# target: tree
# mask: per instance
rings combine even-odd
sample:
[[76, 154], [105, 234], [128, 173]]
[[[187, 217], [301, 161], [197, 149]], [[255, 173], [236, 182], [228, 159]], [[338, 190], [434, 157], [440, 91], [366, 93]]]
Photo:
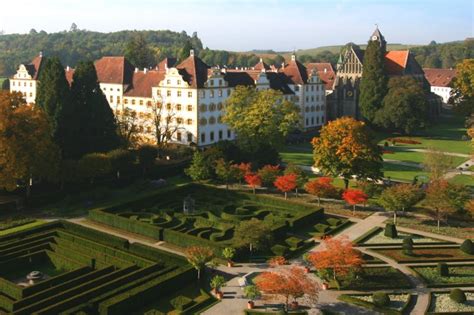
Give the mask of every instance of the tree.
[[263, 90], [259, 91], [253, 87], [238, 86], [227, 100], [223, 122], [238, 134], [238, 141], [241, 146], [257, 146], [265, 143], [275, 147], [283, 143], [286, 136], [292, 131], [299, 128], [300, 120], [300, 113], [298, 108], [295, 104], [285, 100], [280, 92], [272, 89]]
[[291, 174], [295, 174], [296, 176], [296, 180], [297, 184], [295, 189], [296, 193], [296, 197], [298, 197], [298, 189], [303, 188], [308, 179], [308, 177], [306, 173], [302, 168], [297, 165], [289, 162], [284, 171], [284, 175]]
[[377, 111], [382, 107], [382, 102], [387, 92], [387, 77], [385, 73], [385, 52], [379, 40], [370, 40], [365, 51], [363, 65], [363, 72], [360, 85], [360, 93], [359, 102], [361, 115], [370, 122], [373, 122]]
[[416, 204], [421, 198], [421, 192], [419, 187], [415, 185], [407, 184], [397, 184], [385, 189], [382, 193], [379, 199], [380, 205], [385, 209], [389, 211], [393, 211], [394, 215], [394, 224], [398, 223], [397, 222], [397, 211], [402, 210], [403, 212]]
[[319, 178], [307, 182], [305, 186], [305, 190], [310, 194], [316, 196], [318, 200], [318, 205], [320, 205], [320, 198], [334, 198], [338, 197], [339, 193], [338, 189], [332, 184], [332, 178], [328, 177], [319, 177]]
[[391, 131], [400, 131], [409, 134], [416, 130], [424, 128], [428, 122], [428, 112], [429, 106], [426, 95], [423, 89], [417, 81], [410, 77], [403, 76], [391, 78], [388, 85], [389, 90], [383, 100], [382, 107], [376, 113], [374, 117], [374, 123]]
[[45, 112], [51, 127], [52, 136], [55, 142], [61, 149], [64, 156], [69, 157], [68, 147], [74, 139], [69, 136], [75, 131], [70, 129], [74, 124], [71, 114], [73, 107], [69, 84], [66, 79], [63, 65], [57, 57], [47, 58], [41, 69], [38, 84], [35, 104]]
[[256, 277], [255, 282], [259, 290], [265, 294], [281, 296], [285, 298], [285, 305], [287, 311], [290, 297], [295, 301], [299, 298], [304, 297], [308, 298], [312, 303], [316, 303], [319, 292], [319, 286], [315, 279], [311, 278], [305, 273], [304, 268], [294, 266], [289, 269], [283, 269], [276, 271], [262, 273]]
[[259, 169], [257, 173], [261, 179], [264, 186], [269, 187], [274, 183], [276, 179], [279, 175], [281, 171], [279, 165], [266, 165]]
[[339, 238], [331, 238], [327, 239], [323, 242], [324, 246], [324, 250], [311, 252], [308, 256], [308, 260], [313, 264], [316, 269], [328, 269], [332, 271], [333, 280], [337, 280], [339, 276], [347, 275], [350, 271], [359, 269], [363, 263], [363, 260], [359, 252], [355, 250], [351, 241], [346, 237], [341, 237]]
[[6, 91], [0, 91], [0, 187], [10, 190], [15, 190], [20, 185], [26, 187], [26, 196], [30, 197], [30, 188], [33, 178], [40, 178], [54, 180], [58, 172], [60, 157], [59, 149], [52, 140], [50, 127], [47, 117], [43, 111], [36, 106], [31, 106], [26, 104], [21, 93], [10, 93]]
[[202, 181], [210, 178], [211, 174], [209, 168], [209, 166], [203, 155], [200, 151], [196, 151], [194, 154], [190, 165], [189, 168], [185, 169], [185, 174], [192, 178], [195, 181]]
[[369, 178], [375, 180], [382, 177], [382, 150], [377, 144], [371, 132], [364, 123], [349, 117], [344, 117], [333, 121], [322, 127], [319, 137], [313, 138], [312, 143], [314, 149], [313, 154], [316, 166], [321, 169], [324, 173], [332, 175], [334, 177], [343, 176], [346, 190], [348, 188], [349, 180], [353, 174], [362, 179]]
[[365, 194], [362, 190], [356, 189], [347, 189], [343, 192], [342, 196], [345, 201], [349, 204], [353, 206], [353, 214], [355, 214], [356, 206], [358, 204], [364, 204], [367, 202], [368, 198], [367, 194]]
[[93, 62], [80, 62], [76, 68], [73, 77], [73, 82], [71, 88], [72, 97], [75, 101], [73, 115], [76, 121], [75, 125], [77, 129], [74, 134], [76, 140], [71, 145], [71, 157], [79, 157], [87, 153], [94, 152], [107, 152], [117, 147], [119, 143], [119, 139], [117, 133], [117, 127], [115, 117], [99, 85], [96, 71]]
[[241, 184], [242, 182], [245, 178], [245, 176], [251, 173], [252, 167], [251, 162], [247, 163], [241, 162], [243, 163], [231, 165], [236, 169], [235, 177], [236, 175], [236, 180]]
[[224, 182], [226, 186], [227, 191], [229, 187], [229, 184], [232, 180], [236, 178], [236, 175], [238, 170], [232, 166], [232, 161], [228, 162], [221, 158], [216, 161], [215, 166], [215, 172], [218, 178]]
[[452, 83], [453, 88], [451, 92], [451, 97], [449, 102], [454, 105], [455, 109], [462, 113], [466, 116], [471, 116], [474, 112], [474, 59], [465, 59], [456, 66], [456, 76]]
[[78, 27], [77, 27], [76, 23], [73, 22], [71, 25], [69, 32], [74, 32], [78, 31]]
[[437, 181], [444, 177], [448, 170], [452, 168], [453, 162], [453, 157], [441, 151], [434, 148], [430, 148], [425, 152], [424, 157], [423, 166], [426, 171], [430, 174], [430, 180]]
[[151, 66], [154, 62], [154, 54], [152, 50], [149, 46], [147, 41], [143, 33], [136, 33], [127, 43], [125, 49], [124, 54], [127, 59], [134, 65], [139, 68], [147, 68]]
[[111, 166], [112, 170], [116, 172], [116, 175], [117, 179], [120, 179], [121, 173], [121, 171], [131, 166], [131, 165], [134, 161], [134, 156], [132, 155], [130, 151], [123, 149], [116, 149], [107, 153], [107, 155], [111, 164]]
[[437, 223], [437, 228], [439, 232], [440, 227], [440, 223], [441, 219], [446, 218], [451, 213], [456, 212], [456, 205], [453, 199], [453, 196], [450, 196], [450, 184], [446, 180], [440, 179], [439, 180], [431, 181], [426, 190], [426, 196], [424, 201], [424, 205], [432, 210], [433, 210], [433, 216]]
[[149, 108], [151, 112], [146, 116], [151, 116], [151, 120], [153, 125], [153, 131], [156, 141], [157, 146], [161, 148], [167, 145], [176, 135], [180, 130], [183, 130], [183, 126], [177, 122], [176, 111], [175, 112], [176, 105], [168, 103], [165, 107], [159, 100], [154, 100]]
[[115, 115], [116, 115], [117, 125], [117, 132], [124, 147], [137, 147], [141, 139], [139, 129], [139, 124], [138, 115], [136, 111], [126, 107], [121, 111], [117, 111]]
[[[10, 79], [6, 78], [8, 79], [4, 79], [4, 81], [3, 81], [0, 89], [2, 90], [6, 90], [9, 91], [10, 89]], [[0, 67], [1, 69], [1, 64]]]
[[261, 177], [257, 174], [250, 173], [246, 175], [245, 176], [244, 178], [247, 184], [252, 187], [253, 191], [254, 195], [255, 193], [256, 187], [261, 187], [262, 183], [262, 181]]
[[109, 159], [107, 155], [103, 153], [90, 153], [83, 156], [79, 161], [79, 169], [81, 176], [89, 180], [92, 185], [94, 182], [95, 178], [106, 175], [111, 172], [111, 164]]
[[272, 233], [270, 228], [262, 221], [255, 218], [245, 221], [240, 222], [238, 226], [236, 227], [234, 235], [235, 246], [238, 248], [246, 247], [248, 246], [251, 253], [254, 249], [258, 250], [263, 249], [267, 247], [272, 238]]
[[222, 256], [227, 260], [229, 264], [232, 262], [232, 258], [235, 256], [236, 250], [232, 247], [225, 247], [222, 252]]
[[224, 277], [220, 275], [216, 275], [211, 279], [210, 286], [215, 292], [218, 292], [222, 286], [224, 286], [226, 283], [226, 281]]
[[150, 145], [142, 145], [138, 150], [137, 152], [139, 165], [140, 165], [143, 171], [143, 176], [145, 176], [148, 169], [150, 169], [153, 165], [155, 161], [157, 156], [157, 151], [158, 153], [156, 146]]
[[178, 57], [178, 61], [181, 62], [188, 58], [190, 56], [190, 52], [193, 48], [191, 42], [192, 41], [187, 40], [182, 48], [180, 49]]
[[286, 174], [288, 175], [279, 176], [275, 179], [274, 184], [276, 188], [284, 193], [285, 197], [286, 200], [287, 198], [287, 193], [290, 191], [294, 190], [297, 186], [297, 176], [294, 174]]
[[206, 263], [210, 262], [214, 257], [214, 252], [208, 247], [194, 246], [190, 246], [192, 247], [188, 247], [185, 251], [185, 255], [188, 261], [197, 271], [197, 278], [200, 279], [200, 274], [201, 270], [205, 267]]

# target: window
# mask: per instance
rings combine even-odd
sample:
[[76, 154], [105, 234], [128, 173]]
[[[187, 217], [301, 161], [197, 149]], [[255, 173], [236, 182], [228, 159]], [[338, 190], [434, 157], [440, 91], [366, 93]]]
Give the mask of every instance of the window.
[[222, 116], [219, 115], [217, 119], [218, 124], [219, 123], [222, 123]]
[[223, 109], [223, 104], [222, 103], [218, 103], [217, 106], [217, 108], [219, 111]]
[[171, 95], [171, 91], [169, 90], [167, 90], [167, 97], [170, 97]]
[[177, 96], [180, 97], [182, 96], [180, 95], [182, 95], [180, 90], [177, 91]]
[[181, 132], [177, 132], [176, 136], [177, 140], [177, 141], [181, 142], [182, 140], [182, 136]]
[[160, 96], [161, 96], [161, 90], [157, 90], [157, 95]]
[[202, 112], [206, 112], [207, 110], [207, 105], [205, 104], [201, 104], [200, 107], [200, 111]]
[[124, 104], [128, 104], [128, 99], [124, 99]]
[[171, 82], [168, 78], [166, 82], [167, 85], [171, 84]]
[[169, 110], [171, 110], [171, 106], [172, 107], [170, 103], [167, 103], [166, 105], [166, 109]]
[[24, 85], [24, 86], [25, 88], [27, 84], [26, 83], [25, 81], [23, 85]]
[[32, 97], [33, 95], [32, 91], [31, 93], [30, 91], [29, 96]]
[[110, 96], [109, 98], [109, 102], [112, 103], [113, 103], [113, 96]]
[[214, 133], [212, 130], [210, 133], [210, 141], [214, 141]]
[[177, 104], [176, 106], [176, 110], [179, 111], [183, 110], [182, 109], [182, 105], [181, 104]]
[[314, 96], [311, 96], [311, 102], [314, 102]]
[[32, 82], [30, 82], [30, 87], [32, 87]]
[[147, 107], [151, 107], [152, 106], [152, 102], [151, 101], [147, 101]]
[[192, 133], [187, 133], [187, 142], [192, 142], [193, 141], [193, 137]]
[[222, 140], [223, 138], [223, 131], [221, 130], [219, 130], [218, 135], [219, 140]]
[[205, 133], [201, 133], [201, 142], [204, 143], [205, 143], [206, 139]]
[[311, 125], [314, 125], [314, 117], [311, 117]]
[[299, 86], [297, 85], [295, 85], [295, 91], [299, 91]]
[[309, 121], [307, 117], [306, 120], [306, 125], [309, 125]]
[[12, 82], [12, 86], [15, 86], [15, 83], [17, 82], [13, 81]]
[[311, 91], [314, 91], [314, 85], [311, 85]]
[[212, 90], [210, 90], [210, 98], [213, 98], [214, 96], [214, 91]]
[[193, 124], [193, 120], [191, 119], [187, 119], [187, 125], [192, 125]]
[[305, 108], [305, 112], [309, 112], [310, 109], [307, 105]]
[[216, 105], [213, 103], [212, 102], [209, 106], [209, 111], [211, 111], [211, 112], [216, 110]]
[[312, 106], [311, 107], [310, 109], [312, 113], [313, 112], [315, 111], [315, 106], [314, 105]]
[[200, 97], [203, 98], [205, 97], [205, 92], [206, 91], [202, 90], [200, 92]]
[[139, 105], [143, 105], [143, 100], [139, 100]]
[[209, 120], [209, 124], [212, 125], [216, 123], [216, 121], [215, 117], [210, 117]]
[[181, 85], [181, 80], [177, 80], [177, 85]]
[[188, 91], [188, 97], [192, 97], [192, 92], [190, 91]]
[[117, 88], [117, 92], [120, 92], [120, 90], [121, 89]]
[[305, 99], [307, 103], [308, 101], [309, 103], [309, 97], [307, 95]]
[[131, 102], [132, 105], [135, 105], [135, 99], [132, 99]]
[[183, 118], [178, 117], [177, 119], [176, 117], [176, 121], [178, 124], [182, 124], [183, 122]]
[[227, 138], [231, 138], [231, 130], [227, 130]]
[[113, 91], [112, 87], [111, 89], [110, 87], [110, 91]]
[[117, 96], [116, 99], [117, 104], [120, 104], [120, 96]]
[[210, 86], [214, 86], [214, 80], [209, 80], [210, 84]]
[[221, 97], [222, 97], [223, 93], [221, 89], [219, 89], [218, 92], [218, 96]]
[[223, 80], [219, 79], [219, 86], [222, 86], [222, 81]]
[[200, 121], [200, 125], [205, 126], [207, 123], [207, 119], [205, 118], [201, 118]]

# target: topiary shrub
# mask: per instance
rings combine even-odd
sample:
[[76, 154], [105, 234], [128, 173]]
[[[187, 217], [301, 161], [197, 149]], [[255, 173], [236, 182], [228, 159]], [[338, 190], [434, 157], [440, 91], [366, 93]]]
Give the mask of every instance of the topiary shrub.
[[458, 303], [464, 303], [466, 300], [466, 296], [464, 292], [460, 289], [452, 289], [450, 293], [450, 299]]
[[440, 276], [445, 277], [449, 277], [449, 269], [447, 264], [442, 262], [441, 262], [437, 264], [437, 269]]
[[375, 305], [379, 307], [383, 307], [387, 306], [390, 302], [390, 298], [389, 298], [388, 294], [387, 294], [383, 292], [374, 292], [372, 296], [372, 300], [374, 304]]
[[185, 296], [181, 296], [181, 295], [170, 300], [170, 304], [177, 310], [181, 311], [191, 306], [194, 302], [193, 300]]
[[288, 247], [281, 245], [277, 244], [271, 247], [271, 249], [272, 253], [276, 256], [285, 256], [288, 252]]
[[473, 242], [469, 239], [467, 239], [461, 244], [460, 249], [465, 253], [470, 255], [474, 255], [474, 246]]
[[391, 223], [387, 223], [385, 227], [384, 235], [387, 237], [392, 238], [397, 238], [398, 236], [398, 234], [395, 225]]
[[402, 247], [403, 249], [403, 253], [408, 256], [412, 256], [413, 254], [413, 241], [411, 237], [404, 238]]

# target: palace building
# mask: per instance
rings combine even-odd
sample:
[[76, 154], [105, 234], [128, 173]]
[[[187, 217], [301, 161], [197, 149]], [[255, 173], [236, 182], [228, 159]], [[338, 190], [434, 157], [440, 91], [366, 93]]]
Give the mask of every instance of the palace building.
[[[111, 107], [117, 115], [122, 115], [126, 110], [135, 112], [139, 122], [138, 126], [144, 142], [153, 142], [155, 138], [154, 118], [158, 109], [165, 124], [173, 124], [175, 128], [172, 137], [173, 142], [206, 146], [222, 140], [232, 140], [237, 135], [222, 121], [226, 100], [237, 86], [250, 86], [258, 90], [271, 89], [281, 91], [285, 99], [294, 102], [300, 108], [301, 126], [306, 130], [317, 129], [326, 122], [326, 94], [325, 87], [329, 85], [321, 79], [329, 69], [323, 70], [313, 67], [307, 68], [292, 55], [291, 60], [280, 68], [270, 67], [261, 60], [254, 67], [229, 69], [220, 67], [210, 67], [194, 54], [192, 49], [189, 57], [176, 65], [176, 59], [168, 58], [160, 62], [154, 69], [137, 69], [124, 57], [104, 57], [94, 62], [100, 86]], [[36, 86], [44, 57], [40, 55], [27, 65], [21, 65], [11, 81], [10, 90], [22, 92], [27, 102], [34, 103], [36, 95]], [[66, 77], [71, 84], [74, 70], [68, 67], [65, 70]]]
[[456, 70], [452, 69], [444, 69], [424, 68], [425, 77], [430, 84], [431, 88], [431, 92], [439, 96], [444, 104], [447, 104], [450, 97], [452, 88], [451, 85], [453, 80], [456, 76]]

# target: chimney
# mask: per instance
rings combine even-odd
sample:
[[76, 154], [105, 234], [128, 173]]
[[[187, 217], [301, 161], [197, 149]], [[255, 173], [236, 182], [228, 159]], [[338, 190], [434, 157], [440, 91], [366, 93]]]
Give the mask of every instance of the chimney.
[[43, 52], [41, 50], [39, 53], [39, 57], [43, 57]]
[[70, 67], [68, 65], [66, 68], [67, 73], [68, 72], [70, 71]]
[[135, 70], [135, 72], [136, 74], [139, 70], [140, 69], [136, 67]]
[[191, 57], [194, 56], [194, 49], [191, 49], [190, 51], [190, 55]]
[[327, 73], [327, 68], [324, 68], [324, 73]]
[[263, 58], [260, 58], [259, 61], [261, 63], [263, 63]]
[[282, 62], [282, 69], [286, 68], [285, 67], [285, 62]]
[[148, 69], [145, 67], [143, 71], [144, 73], [145, 74], [146, 74]]
[[294, 61], [296, 61], [296, 55], [293, 53], [291, 56], [291, 60]]

